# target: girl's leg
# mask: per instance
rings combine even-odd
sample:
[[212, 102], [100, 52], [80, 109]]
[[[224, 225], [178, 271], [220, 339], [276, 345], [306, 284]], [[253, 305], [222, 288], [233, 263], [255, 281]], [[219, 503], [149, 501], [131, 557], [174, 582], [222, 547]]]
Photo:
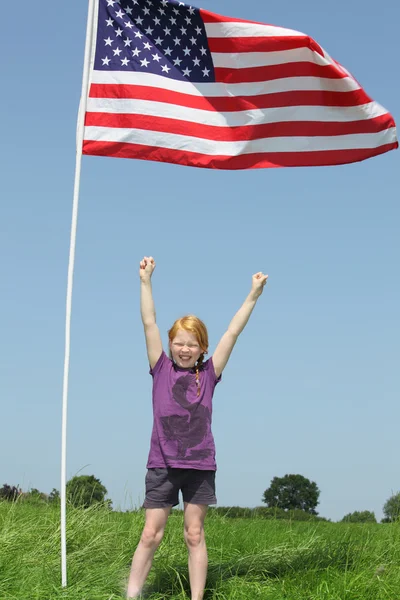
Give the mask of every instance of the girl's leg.
[[208, 558], [205, 540], [204, 527], [204, 521], [208, 507], [207, 505], [193, 504], [184, 502], [184, 537], [188, 549], [189, 555], [188, 565], [191, 590], [191, 600], [202, 600], [204, 592], [206, 580], [208, 563]]
[[146, 519], [144, 528], [139, 543], [133, 556], [127, 591], [127, 598], [138, 598], [141, 592], [146, 579], [150, 570], [155, 552], [161, 541], [163, 536], [166, 522], [173, 506], [163, 508], [156, 508], [146, 509]]

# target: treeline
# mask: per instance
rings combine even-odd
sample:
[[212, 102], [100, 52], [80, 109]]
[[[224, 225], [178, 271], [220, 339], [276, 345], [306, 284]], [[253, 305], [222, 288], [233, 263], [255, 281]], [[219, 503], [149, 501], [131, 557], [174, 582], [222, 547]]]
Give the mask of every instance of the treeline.
[[[319, 503], [319, 496], [320, 492], [316, 484], [301, 475], [291, 474], [280, 478], [276, 477], [271, 481], [271, 486], [264, 491], [262, 500], [266, 505], [253, 508], [234, 506], [229, 507], [225, 506], [210, 507], [210, 513], [220, 515], [227, 518], [248, 518], [281, 519], [299, 521], [331, 521], [318, 515], [316, 508]], [[112, 510], [112, 501], [106, 498], [108, 492], [100, 480], [93, 475], [82, 475], [71, 478], [66, 485], [66, 498], [67, 504], [84, 509], [96, 504]], [[46, 494], [34, 488], [24, 493], [19, 487], [5, 484], [0, 489], [0, 500], [14, 502], [48, 505], [60, 503], [60, 492], [54, 488], [50, 494]], [[384, 517], [380, 523], [390, 523], [400, 520], [400, 492], [391, 496], [385, 503], [383, 507]], [[373, 511], [363, 510], [346, 514], [340, 522], [367, 523], [378, 523]]]

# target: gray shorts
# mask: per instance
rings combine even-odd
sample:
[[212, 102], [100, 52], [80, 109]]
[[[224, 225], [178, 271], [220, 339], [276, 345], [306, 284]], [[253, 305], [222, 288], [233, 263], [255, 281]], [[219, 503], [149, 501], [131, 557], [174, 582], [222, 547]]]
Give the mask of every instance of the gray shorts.
[[189, 503], [207, 505], [217, 504], [217, 500], [215, 494], [215, 471], [211, 470], [205, 470], [174, 468], [149, 468], [147, 472], [145, 480], [146, 492], [145, 500], [142, 506], [145, 508], [162, 508], [170, 506], [175, 506], [179, 504], [179, 489], [182, 493], [183, 501]]

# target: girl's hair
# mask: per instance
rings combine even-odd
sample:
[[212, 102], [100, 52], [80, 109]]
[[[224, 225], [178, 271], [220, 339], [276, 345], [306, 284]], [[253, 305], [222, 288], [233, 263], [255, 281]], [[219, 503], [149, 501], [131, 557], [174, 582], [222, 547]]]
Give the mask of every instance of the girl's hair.
[[[190, 333], [194, 334], [200, 347], [202, 352], [196, 364], [197, 397], [200, 395], [200, 387], [199, 370], [203, 363], [204, 357], [208, 350], [208, 333], [205, 324], [197, 317], [193, 315], [188, 315], [176, 320], [168, 332], [169, 341], [172, 342], [180, 328]], [[172, 360], [172, 354], [170, 350], [170, 357]]]

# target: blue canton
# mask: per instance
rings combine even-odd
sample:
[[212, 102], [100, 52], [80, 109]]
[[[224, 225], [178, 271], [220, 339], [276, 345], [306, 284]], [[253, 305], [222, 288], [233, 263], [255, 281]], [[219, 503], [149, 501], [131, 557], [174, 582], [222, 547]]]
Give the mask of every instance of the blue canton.
[[94, 69], [104, 71], [132, 71], [161, 75], [167, 78], [193, 82], [215, 82], [214, 69], [205, 29], [198, 9], [173, 0], [99, 0], [98, 26]]

